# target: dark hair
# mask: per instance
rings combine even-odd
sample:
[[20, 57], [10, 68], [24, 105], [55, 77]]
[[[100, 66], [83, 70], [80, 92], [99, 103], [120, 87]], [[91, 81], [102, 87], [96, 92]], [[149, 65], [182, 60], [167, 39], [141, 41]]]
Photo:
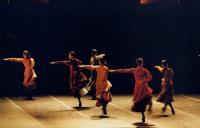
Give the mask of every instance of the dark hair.
[[31, 58], [31, 54], [28, 50], [24, 50], [23, 55], [24, 55], [28, 58]]
[[106, 61], [104, 57], [102, 57], [98, 59], [100, 64], [106, 64]]
[[168, 66], [168, 64], [167, 60], [162, 60], [161, 63], [164, 67]]
[[141, 58], [137, 58], [136, 60], [136, 64], [141, 66], [143, 63], [143, 59]]
[[69, 54], [74, 58], [76, 58], [76, 53], [74, 51], [70, 51]]

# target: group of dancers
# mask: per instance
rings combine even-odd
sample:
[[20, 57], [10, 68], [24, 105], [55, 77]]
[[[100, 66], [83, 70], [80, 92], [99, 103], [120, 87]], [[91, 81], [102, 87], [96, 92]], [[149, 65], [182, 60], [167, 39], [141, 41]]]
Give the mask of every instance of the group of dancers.
[[[108, 73], [128, 73], [133, 75], [133, 79], [135, 80], [135, 84], [133, 94], [133, 104], [131, 110], [135, 112], [140, 112], [142, 115], [142, 122], [145, 122], [145, 116], [144, 112], [146, 111], [147, 105], [148, 107], [147, 111], [151, 113], [152, 109], [152, 94], [153, 90], [149, 87], [149, 83], [152, 79], [152, 76], [149, 70], [143, 67], [144, 61], [142, 58], [137, 58], [136, 61], [137, 67], [133, 68], [123, 69], [109, 69], [106, 64], [105, 54], [98, 54], [96, 49], [92, 49], [90, 61], [90, 65], [85, 65], [76, 57], [76, 53], [73, 51], [68, 52], [68, 59], [64, 61], [54, 61], [49, 63], [53, 65], [58, 64], [62, 64], [68, 66], [70, 71], [70, 89], [72, 94], [78, 101], [78, 107], [82, 107], [81, 97], [86, 94], [87, 92], [84, 94], [84, 91], [88, 91], [91, 93], [92, 99], [96, 99], [96, 106], [102, 106], [102, 110], [103, 116], [107, 116], [107, 107], [108, 103], [112, 100], [111, 90], [112, 84], [108, 80]], [[154, 68], [161, 72], [162, 76], [161, 83], [161, 91], [158, 96], [157, 101], [163, 103], [164, 107], [162, 108], [162, 112], [165, 112], [168, 105], [171, 109], [172, 115], [174, 115], [175, 111], [172, 105], [173, 99], [173, 80], [174, 74], [173, 69], [169, 68], [167, 60], [162, 60], [160, 66], [154, 66]], [[36, 80], [37, 76], [34, 70], [35, 62], [31, 55], [29, 51], [25, 50], [23, 53], [23, 58], [6, 58], [2, 60], [14, 62], [19, 62], [23, 64], [25, 69], [24, 72], [24, 76], [23, 85], [26, 92], [26, 97], [28, 100], [32, 99], [32, 94], [36, 87]], [[86, 76], [82, 71], [82, 69], [87, 69], [91, 71], [89, 80]]]

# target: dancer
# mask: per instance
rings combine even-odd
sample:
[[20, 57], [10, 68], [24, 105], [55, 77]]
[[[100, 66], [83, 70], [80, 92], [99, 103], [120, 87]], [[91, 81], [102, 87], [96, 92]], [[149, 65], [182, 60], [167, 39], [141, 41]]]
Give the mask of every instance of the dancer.
[[84, 86], [85, 82], [87, 79], [85, 75], [81, 72], [78, 66], [83, 63], [78, 59], [76, 57], [76, 53], [74, 51], [70, 51], [72, 52], [69, 52], [68, 56], [69, 60], [65, 61], [58, 61], [50, 62], [50, 64], [63, 64], [69, 66], [70, 72], [70, 88], [71, 92], [76, 99], [77, 97], [79, 105], [78, 106], [80, 109], [82, 106], [81, 97], [80, 92], [79, 92], [82, 87]]
[[167, 60], [162, 60], [161, 62], [161, 66], [154, 66], [156, 69], [162, 73], [161, 86], [161, 91], [158, 96], [157, 101], [163, 103], [164, 103], [164, 107], [162, 109], [162, 113], [164, 113], [165, 112], [168, 105], [170, 106], [172, 114], [173, 116], [175, 113], [175, 111], [172, 105], [173, 99], [173, 81], [174, 73], [172, 69], [168, 67], [168, 63]]
[[29, 51], [25, 50], [24, 52], [23, 50], [23, 58], [6, 58], [2, 60], [13, 62], [18, 62], [23, 64], [25, 69], [24, 72], [24, 77], [23, 84], [25, 92], [26, 99], [28, 100], [32, 100], [33, 90], [36, 89], [36, 80], [37, 76], [34, 70], [35, 64], [35, 62], [33, 58], [31, 58], [31, 53]]
[[117, 73], [129, 73], [134, 75], [135, 83], [133, 99], [134, 102], [132, 107], [132, 111], [139, 112], [141, 112], [142, 116], [142, 122], [145, 122], [145, 115], [144, 113], [146, 109], [146, 106], [149, 105], [148, 111], [151, 112], [152, 104], [152, 100], [151, 102], [152, 96], [152, 90], [148, 85], [148, 81], [149, 83], [152, 79], [152, 77], [149, 71], [145, 68], [143, 68], [143, 59], [141, 58], [137, 58], [139, 59], [136, 59], [137, 68], [121, 69], [114, 70], [110, 70], [110, 72]]
[[105, 54], [102, 54], [97, 56], [99, 63], [100, 64], [96, 66], [90, 65], [82, 65], [79, 67], [84, 68], [85, 68], [89, 70], [92, 70], [97, 72], [96, 83], [96, 100], [97, 98], [96, 106], [102, 106], [103, 117], [107, 115], [107, 106], [108, 104], [111, 100], [112, 99], [110, 90], [112, 85], [111, 84], [107, 79], [108, 74], [109, 70], [107, 66], [104, 64], [106, 63], [105, 58], [104, 59]]
[[[95, 100], [96, 98], [95, 93], [96, 93], [95, 89], [96, 91], [96, 84], [95, 86], [96, 80], [96, 76], [97, 74], [95, 70], [91, 70], [90, 78], [89, 79], [89, 83], [87, 85], [90, 89], [90, 94], [92, 98], [90, 99]], [[91, 53], [90, 64], [90, 65], [94, 65], [92, 66], [97, 65], [98, 65], [98, 60], [96, 56], [97, 56], [97, 50], [96, 49], [92, 49]]]

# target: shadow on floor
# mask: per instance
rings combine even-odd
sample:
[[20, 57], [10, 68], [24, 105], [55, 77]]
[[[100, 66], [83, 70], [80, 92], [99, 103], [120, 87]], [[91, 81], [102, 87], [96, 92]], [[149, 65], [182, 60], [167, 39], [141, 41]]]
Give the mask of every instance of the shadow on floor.
[[110, 118], [108, 119], [115, 118], [117, 117], [109, 116], [99, 115], [95, 115], [90, 118], [93, 120], [106, 119], [107, 119]]
[[50, 112], [67, 112], [72, 111], [72, 112], [77, 110], [70, 109], [70, 110], [65, 109], [63, 110], [51, 111], [47, 111]]
[[135, 128], [156, 128], [155, 125], [141, 122], [137, 122], [132, 124], [135, 126], [137, 127]]
[[93, 107], [73, 107], [75, 110], [80, 111], [88, 110], [92, 108]]
[[166, 118], [170, 116], [166, 114], [161, 114], [159, 115], [152, 115], [151, 117], [155, 119], [162, 118]]

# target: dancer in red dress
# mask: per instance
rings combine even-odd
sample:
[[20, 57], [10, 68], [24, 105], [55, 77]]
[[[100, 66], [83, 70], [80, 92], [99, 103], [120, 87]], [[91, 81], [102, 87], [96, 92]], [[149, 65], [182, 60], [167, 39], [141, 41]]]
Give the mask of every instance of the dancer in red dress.
[[34, 69], [35, 65], [35, 62], [33, 58], [31, 58], [31, 53], [29, 51], [25, 50], [23, 53], [23, 58], [6, 58], [2, 60], [13, 62], [18, 62], [23, 64], [25, 69], [24, 72], [24, 77], [23, 84], [25, 91], [26, 99], [28, 100], [32, 100], [32, 94], [34, 89], [36, 89], [36, 80], [37, 76]]
[[76, 57], [76, 53], [74, 51], [70, 51], [72, 52], [69, 52], [68, 56], [69, 60], [65, 61], [58, 61], [50, 62], [50, 64], [63, 64], [67, 66], [69, 66], [70, 72], [70, 86], [71, 92], [76, 99], [77, 97], [79, 104], [78, 108], [82, 107], [81, 97], [80, 92], [79, 92], [82, 87], [84, 86], [85, 82], [87, 79], [85, 75], [80, 71], [79, 66], [79, 65], [83, 63], [78, 59]]
[[99, 61], [99, 65], [94, 66], [92, 65], [82, 65], [79, 67], [84, 68], [85, 68], [89, 70], [92, 70], [97, 72], [96, 81], [96, 100], [97, 98], [96, 106], [102, 106], [103, 116], [106, 116], [107, 114], [107, 106], [108, 104], [111, 100], [112, 99], [110, 90], [112, 85], [111, 84], [107, 79], [108, 74], [109, 70], [107, 66], [105, 66], [106, 61], [105, 60], [104, 55], [106, 54], [104, 54], [97, 56], [97, 57]]
[[134, 91], [133, 96], [133, 100], [134, 102], [132, 107], [132, 111], [139, 112], [143, 113], [142, 114], [142, 122], [145, 122], [145, 115], [144, 113], [146, 109], [146, 107], [149, 103], [149, 109], [147, 110], [151, 111], [152, 103], [151, 99], [152, 97], [152, 90], [148, 85], [148, 81], [149, 83], [152, 79], [151, 73], [145, 68], [143, 68], [143, 59], [141, 58], [139, 58], [136, 60], [137, 68], [121, 69], [114, 70], [110, 70], [110, 72], [117, 73], [129, 73], [134, 75], [135, 83]]

